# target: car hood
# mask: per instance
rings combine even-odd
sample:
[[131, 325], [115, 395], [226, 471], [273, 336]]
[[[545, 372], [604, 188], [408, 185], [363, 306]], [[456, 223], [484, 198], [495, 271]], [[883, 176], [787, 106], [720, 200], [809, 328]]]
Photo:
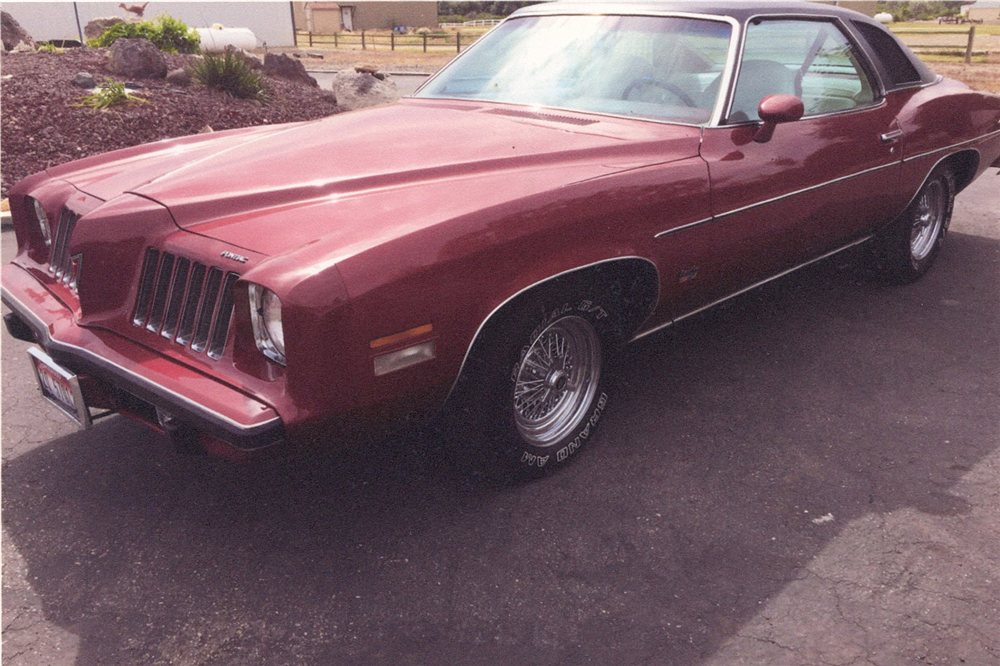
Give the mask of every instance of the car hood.
[[[106, 200], [128, 191], [166, 205], [179, 227], [228, 241], [261, 254], [274, 254], [327, 234], [331, 225], [351, 224], [349, 220], [302, 219], [288, 213], [291, 209], [366, 195], [390, 196], [390, 192], [429, 183], [456, 181], [456, 188], [473, 195], [477, 176], [494, 182], [498, 172], [549, 174], [536, 180], [546, 189], [623, 170], [697, 155], [699, 128], [497, 105], [412, 99], [391, 105], [328, 117], [317, 121], [245, 129], [160, 142], [84, 160], [50, 170], [51, 175], [65, 179], [84, 192]], [[309, 228], [288, 233], [289, 220]]]

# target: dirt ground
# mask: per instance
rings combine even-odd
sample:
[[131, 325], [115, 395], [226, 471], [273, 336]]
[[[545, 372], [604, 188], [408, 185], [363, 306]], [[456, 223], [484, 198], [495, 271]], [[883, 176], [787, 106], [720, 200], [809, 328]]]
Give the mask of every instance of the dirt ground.
[[[413, 50], [404, 51], [374, 50], [366, 50], [345, 48], [337, 49], [321, 47], [305, 48], [268, 49], [273, 52], [278, 51], [290, 54], [298, 54], [307, 70], [332, 71], [363, 65], [374, 65], [382, 71], [398, 71], [434, 73], [457, 55], [453, 50], [429, 53]], [[263, 49], [258, 49], [255, 53], [263, 55]], [[319, 54], [323, 57], [313, 57]]]
[[936, 72], [947, 77], [957, 79], [976, 89], [1000, 93], [1000, 55], [995, 54], [991, 56], [991, 62], [970, 64], [949, 62], [929, 62], [928, 65]]

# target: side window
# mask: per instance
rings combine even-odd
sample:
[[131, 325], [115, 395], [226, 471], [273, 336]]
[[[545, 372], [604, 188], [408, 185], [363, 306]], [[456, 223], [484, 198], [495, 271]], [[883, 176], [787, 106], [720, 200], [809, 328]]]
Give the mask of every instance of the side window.
[[790, 20], [767, 20], [749, 24], [729, 122], [740, 122], [758, 120], [757, 108], [762, 98], [774, 94], [789, 94], [802, 98], [806, 116], [847, 110], [873, 103], [875, 99], [874, 89], [860, 62], [853, 46], [835, 24], [826, 21]]
[[922, 77], [910, 59], [903, 51], [893, 37], [877, 27], [860, 21], [854, 21], [854, 25], [882, 63], [890, 80], [890, 88], [921, 82]]

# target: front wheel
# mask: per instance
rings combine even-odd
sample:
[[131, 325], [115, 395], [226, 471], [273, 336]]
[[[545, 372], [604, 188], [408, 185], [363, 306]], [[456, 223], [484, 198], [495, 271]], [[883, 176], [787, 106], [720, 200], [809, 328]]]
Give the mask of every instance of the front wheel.
[[565, 466], [592, 439], [609, 401], [613, 365], [621, 346], [622, 335], [611, 302], [599, 288], [561, 289], [532, 297], [512, 308], [500, 325], [476, 348], [465, 380], [462, 413], [467, 426], [455, 440], [456, 453], [490, 477], [506, 481], [537, 478]]
[[900, 284], [912, 282], [927, 272], [932, 264], [939, 250], [951, 219], [955, 194], [955, 180], [951, 170], [944, 168], [932, 173], [907, 209], [881, 236], [883, 274], [891, 281]]

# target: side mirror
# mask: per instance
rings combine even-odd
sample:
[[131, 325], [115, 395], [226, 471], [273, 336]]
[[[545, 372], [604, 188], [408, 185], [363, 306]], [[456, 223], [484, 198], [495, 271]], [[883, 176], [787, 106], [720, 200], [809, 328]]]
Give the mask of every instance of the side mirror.
[[800, 119], [804, 113], [804, 106], [801, 99], [792, 95], [782, 94], [780, 95], [770, 95], [762, 99], [758, 108], [758, 115], [763, 123], [754, 137], [754, 141], [761, 143], [768, 142], [771, 138], [775, 128], [778, 123], [792, 122]]

